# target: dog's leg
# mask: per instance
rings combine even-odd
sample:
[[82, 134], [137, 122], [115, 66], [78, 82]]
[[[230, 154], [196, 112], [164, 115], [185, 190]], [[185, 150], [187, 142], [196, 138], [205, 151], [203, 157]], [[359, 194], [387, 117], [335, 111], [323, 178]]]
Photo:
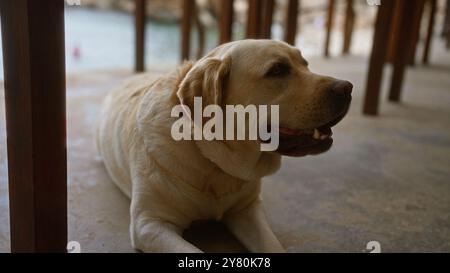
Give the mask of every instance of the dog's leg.
[[163, 180], [162, 176], [157, 175], [159, 171], [156, 166], [144, 152], [141, 150], [134, 154], [135, 160], [130, 169], [132, 180], [132, 192], [130, 210], [130, 234], [132, 245], [135, 249], [145, 252], [166, 253], [197, 253], [202, 251], [182, 238], [183, 228], [182, 223], [177, 223], [172, 216], [170, 208], [170, 200], [166, 197], [161, 196], [151, 185], [166, 184], [155, 181], [151, 181], [148, 179], [159, 179]]
[[236, 214], [229, 215], [224, 220], [229, 229], [248, 250], [255, 253], [274, 253], [285, 252], [285, 250], [272, 231], [268, 223], [262, 207], [261, 201], [257, 200], [252, 205]]
[[135, 249], [145, 252], [158, 253], [198, 253], [202, 251], [182, 238], [182, 229], [174, 224], [152, 218], [149, 214], [149, 208], [141, 207], [142, 203], [136, 202], [138, 203], [132, 202], [131, 209], [131, 217], [130, 232], [132, 244]]

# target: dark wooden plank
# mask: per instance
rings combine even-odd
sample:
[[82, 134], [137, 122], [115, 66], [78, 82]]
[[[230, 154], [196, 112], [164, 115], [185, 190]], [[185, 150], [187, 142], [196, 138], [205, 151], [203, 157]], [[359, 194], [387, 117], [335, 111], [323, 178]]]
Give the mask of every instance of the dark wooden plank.
[[[395, 53], [393, 63], [393, 72], [389, 96], [389, 100], [395, 102], [399, 102], [403, 85], [404, 77], [406, 71], [406, 67], [410, 60], [410, 51], [406, 50], [404, 45], [410, 45], [413, 41], [414, 37], [414, 31], [411, 31], [410, 26], [414, 24], [415, 16], [415, 10], [419, 4], [420, 4], [418, 0], [399, 0], [402, 4], [402, 8], [404, 12], [400, 22], [399, 35], [398, 40], [403, 42], [396, 44]], [[406, 46], [407, 50], [409, 46]]]
[[135, 0], [135, 72], [143, 72], [145, 69], [145, 33], [146, 11], [146, 0]]
[[333, 27], [334, 14], [335, 10], [335, 0], [329, 0], [328, 3], [327, 15], [326, 28], [326, 36], [324, 48], [324, 55], [325, 57], [329, 57], [329, 49], [331, 38], [332, 31]]
[[65, 84], [64, 7], [64, 1], [46, 0], [16, 0], [14, 1], [0, 1], [1, 24], [2, 32], [7, 135], [9, 184], [11, 248], [11, 252], [65, 252], [67, 243], [67, 196]]
[[354, 1], [352, 0], [347, 0], [346, 13], [346, 15], [344, 23], [344, 29], [343, 50], [343, 54], [345, 55], [350, 53], [350, 49], [352, 40], [353, 32], [355, 21], [356, 13], [355, 15], [354, 5]]
[[232, 40], [232, 29], [234, 17], [234, 0], [222, 0], [221, 3], [221, 8], [219, 22], [220, 31], [219, 44], [221, 44], [229, 42]]
[[256, 39], [260, 38], [261, 34], [262, 9], [262, 4], [261, 0], [248, 0], [247, 24], [247, 28], [246, 37], [249, 39]]
[[382, 80], [383, 80], [383, 70], [388, 47], [386, 40], [388, 39], [391, 28], [393, 11], [396, 2], [389, 0], [383, 0], [378, 10], [371, 55], [369, 65], [366, 87], [363, 112], [368, 115], [377, 115], [378, 113], [379, 98]]
[[428, 64], [429, 62], [430, 48], [431, 50], [432, 41], [434, 33], [435, 22], [435, 18], [437, 7], [437, 0], [430, 0], [428, 1], [429, 9], [429, 14], [427, 31], [427, 35], [425, 43], [422, 61], [423, 64]]
[[272, 34], [271, 30], [273, 22], [273, 17], [275, 6], [275, 0], [261, 0], [262, 2], [262, 16], [261, 31], [260, 38], [266, 39], [270, 39]]
[[289, 0], [287, 10], [286, 21], [284, 37], [285, 42], [286, 42], [292, 45], [295, 45], [296, 35], [297, 35], [298, 23], [298, 15], [300, 4], [299, 0]]
[[190, 59], [190, 49], [191, 35], [192, 21], [194, 14], [195, 10], [195, 0], [182, 0], [182, 7], [183, 11], [181, 23], [181, 57], [182, 61], [184, 61]]

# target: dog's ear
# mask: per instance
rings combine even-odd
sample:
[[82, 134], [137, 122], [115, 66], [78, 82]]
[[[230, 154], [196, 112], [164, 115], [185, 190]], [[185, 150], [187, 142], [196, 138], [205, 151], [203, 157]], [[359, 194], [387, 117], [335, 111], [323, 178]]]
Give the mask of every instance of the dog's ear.
[[231, 67], [231, 57], [228, 56], [222, 59], [208, 58], [201, 60], [192, 67], [180, 84], [177, 92], [177, 96], [181, 104], [189, 107], [192, 112], [194, 110], [194, 97], [202, 97], [203, 103], [203, 107], [210, 105], [215, 105], [222, 106], [222, 101], [223, 93], [227, 82]]

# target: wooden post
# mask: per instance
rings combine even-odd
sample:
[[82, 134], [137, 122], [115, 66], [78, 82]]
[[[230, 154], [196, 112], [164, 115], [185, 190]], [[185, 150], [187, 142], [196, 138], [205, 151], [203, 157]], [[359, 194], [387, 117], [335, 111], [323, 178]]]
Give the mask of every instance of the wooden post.
[[220, 31], [219, 44], [221, 44], [229, 42], [232, 40], [232, 29], [234, 14], [234, 1], [232, 0], [221, 0], [220, 23]]
[[449, 49], [450, 49], [450, 0], [447, 0], [446, 3], [446, 13], [445, 17], [444, 26], [446, 41], [446, 48]]
[[262, 6], [262, 2], [259, 0], [248, 0], [248, 7], [247, 28], [247, 35], [246, 33], [247, 38], [252, 39], [256, 39], [260, 38], [261, 32], [261, 24]]
[[441, 34], [440, 34], [442, 38], [448, 37], [447, 36], [447, 35], [450, 29], [450, 0], [446, 0], [445, 3], [446, 1], [445, 11], [444, 20], [442, 28]]
[[346, 12], [346, 16], [344, 26], [344, 30], [343, 49], [343, 53], [344, 55], [349, 54], [351, 45], [355, 20], [354, 1], [352, 0], [347, 0]]
[[3, 47], [8, 160], [11, 246], [11, 252], [65, 252], [67, 244], [67, 184], [65, 80], [64, 1], [46, 0], [16, 0], [14, 1], [0, 1], [1, 24]]
[[326, 36], [324, 50], [324, 55], [325, 57], [329, 57], [329, 47], [331, 39], [331, 35], [333, 26], [334, 15], [335, 5], [335, 0], [329, 0], [328, 7], [327, 15], [326, 32]]
[[198, 5], [194, 5], [194, 16], [195, 24], [197, 28], [197, 34], [198, 44], [196, 56], [196, 59], [200, 59], [203, 57], [205, 49], [206, 38], [205, 35], [205, 27], [202, 23], [199, 14], [199, 7], [196, 6]]
[[[403, 42], [396, 43], [394, 59], [393, 64], [393, 73], [391, 82], [391, 86], [389, 96], [389, 100], [395, 102], [399, 102], [401, 94], [406, 67], [410, 59], [409, 60], [411, 52], [407, 50], [409, 45], [413, 42], [413, 33], [410, 28], [414, 21], [415, 17], [415, 10], [419, 2], [416, 0], [397, 0], [401, 1], [402, 5], [403, 15], [400, 22], [399, 35], [398, 40]], [[406, 50], [404, 49], [406, 44]]]
[[[387, 44], [388, 42], [388, 53], [386, 56], [386, 62], [393, 63], [394, 58], [395, 56], [395, 52], [396, 44], [402, 41], [398, 41], [399, 35], [400, 22], [403, 15], [402, 2], [396, 0], [393, 8], [394, 11], [392, 16], [393, 16], [392, 20], [391, 29], [389, 36], [389, 37], [386, 41]], [[405, 49], [406, 51], [406, 46]]]
[[379, 96], [383, 75], [383, 70], [388, 47], [386, 40], [388, 39], [391, 28], [393, 11], [395, 4], [395, 2], [391, 0], [383, 0], [381, 4], [378, 8], [378, 12], [375, 26], [375, 30], [369, 66], [363, 112], [368, 115], [377, 115], [378, 113]]
[[410, 0], [409, 2], [412, 7], [411, 12], [413, 13], [409, 28], [411, 32], [410, 48], [409, 49], [408, 64], [414, 66], [415, 64], [415, 60], [418, 42], [419, 42], [420, 35], [420, 31], [424, 8], [425, 4], [425, 0]]
[[437, 7], [437, 0], [430, 0], [428, 1], [429, 5], [429, 17], [427, 35], [423, 54], [422, 63], [424, 64], [428, 64], [429, 62], [430, 49], [431, 47], [434, 31], [435, 22], [435, 18]]
[[182, 0], [183, 8], [183, 12], [181, 26], [181, 57], [182, 61], [188, 60], [190, 57], [190, 49], [191, 33], [192, 19], [194, 15], [195, 9], [194, 11], [195, 5], [195, 0]]
[[135, 72], [141, 72], [145, 71], [145, 34], [146, 4], [146, 0], [135, 0]]
[[271, 37], [271, 31], [273, 20], [273, 16], [275, 5], [275, 0], [261, 0], [262, 2], [262, 16], [261, 33], [260, 38], [266, 39], [270, 39]]
[[292, 45], [295, 45], [298, 23], [298, 12], [300, 4], [299, 1], [301, 0], [289, 0], [287, 10], [287, 12], [285, 30], [284, 41]]

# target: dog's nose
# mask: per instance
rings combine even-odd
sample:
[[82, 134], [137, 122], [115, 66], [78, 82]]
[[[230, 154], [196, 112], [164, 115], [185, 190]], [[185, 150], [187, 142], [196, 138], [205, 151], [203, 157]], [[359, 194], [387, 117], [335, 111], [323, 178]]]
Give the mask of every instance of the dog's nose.
[[353, 85], [350, 81], [336, 80], [331, 87], [331, 90], [334, 94], [339, 95], [346, 96], [351, 95], [353, 89]]

